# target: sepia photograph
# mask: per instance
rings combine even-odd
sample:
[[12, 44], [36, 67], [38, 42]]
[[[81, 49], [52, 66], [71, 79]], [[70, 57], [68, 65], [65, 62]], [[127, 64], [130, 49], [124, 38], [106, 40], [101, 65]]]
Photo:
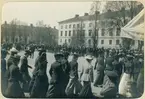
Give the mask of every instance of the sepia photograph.
[[137, 1], [94, 1], [92, 2], [13, 2], [5, 3], [2, 8], [1, 40], [1, 94], [6, 98], [65, 98], [69, 99], [76, 98], [104, 99], [109, 98], [113, 99], [122, 98], [137, 98], [142, 97], [144, 90], [144, 36], [145, 28], [144, 17], [145, 10], [143, 4]]

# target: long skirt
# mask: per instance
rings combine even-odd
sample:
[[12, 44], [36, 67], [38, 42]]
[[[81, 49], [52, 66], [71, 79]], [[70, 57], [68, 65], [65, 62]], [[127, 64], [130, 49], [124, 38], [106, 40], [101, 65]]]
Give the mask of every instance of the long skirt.
[[79, 82], [77, 78], [70, 78], [69, 82], [65, 90], [66, 95], [70, 97], [74, 97], [72, 96], [77, 95], [80, 93], [82, 86], [80, 82]]
[[49, 86], [46, 96], [46, 97], [51, 98], [57, 98], [64, 97], [64, 95], [63, 90], [64, 90], [66, 89], [62, 89], [64, 88], [62, 86], [62, 84], [58, 83], [51, 83]]
[[46, 96], [47, 91], [49, 84], [48, 85], [48, 80], [47, 75], [43, 75], [36, 77], [36, 78], [33, 85], [31, 89], [30, 96], [30, 97], [37, 98], [45, 98]]
[[79, 95], [79, 97], [84, 98], [92, 98], [93, 96], [92, 90], [91, 87], [91, 83], [88, 81], [84, 81], [83, 83], [83, 87]]
[[124, 96], [131, 97], [131, 92], [130, 94], [131, 86], [131, 75], [126, 73], [125, 72], [122, 76], [119, 86], [119, 94]]
[[96, 78], [94, 82], [94, 86], [101, 85], [103, 84], [104, 72], [105, 71], [100, 71], [96, 70]]
[[19, 82], [15, 80], [9, 80], [8, 84], [8, 88], [6, 89], [6, 93], [5, 94], [7, 98], [20, 98], [25, 97], [24, 94], [24, 93], [21, 87], [20, 86]]

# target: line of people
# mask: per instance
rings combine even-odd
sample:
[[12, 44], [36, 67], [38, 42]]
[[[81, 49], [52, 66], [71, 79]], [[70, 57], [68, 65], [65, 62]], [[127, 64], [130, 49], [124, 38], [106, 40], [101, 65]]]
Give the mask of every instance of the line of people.
[[[69, 53], [66, 51], [59, 52], [54, 54], [55, 62], [51, 64], [50, 68], [49, 73], [51, 77], [50, 82], [48, 81], [47, 72], [47, 65], [46, 50], [44, 49], [39, 49], [39, 54], [37, 58], [36, 59], [34, 66], [35, 68], [33, 72], [32, 79], [30, 76], [28, 70], [28, 68], [32, 68], [33, 67], [28, 65], [28, 61], [27, 59], [31, 51], [27, 50], [26, 49], [24, 56], [20, 58], [20, 57], [17, 53], [19, 52], [14, 48], [10, 49], [11, 54], [8, 60], [7, 61], [7, 65], [5, 58], [7, 54], [6, 50], [2, 49], [2, 64], [1, 68], [2, 72], [2, 92], [4, 96], [11, 98], [21, 97], [25, 97], [24, 92], [29, 92], [30, 96], [30, 97], [34, 98], [50, 97], [48, 98], [56, 97], [54, 98], [65, 97], [94, 97], [91, 86], [91, 82], [92, 84], [93, 82], [95, 87], [102, 87], [100, 94], [104, 97], [116, 97], [117, 93], [122, 94], [126, 93], [128, 91], [125, 91], [128, 82], [130, 82], [132, 77], [135, 83], [137, 83], [138, 76], [143, 67], [144, 62], [143, 61], [143, 54], [134, 54], [134, 56], [131, 54], [126, 55], [122, 52], [118, 53], [111, 51], [110, 51], [108, 56], [105, 56], [103, 50], [99, 50], [96, 60], [95, 67], [91, 64], [93, 59], [92, 55], [87, 55], [85, 56], [85, 60], [83, 60], [82, 69], [80, 75], [78, 73], [78, 65], [79, 63], [77, 61], [79, 57], [80, 56], [76, 53], [73, 54], [73, 58], [70, 62], [68, 61]], [[20, 68], [18, 65], [20, 61]], [[125, 84], [124, 82], [126, 82], [126, 86]], [[122, 86], [124, 85], [125, 87]]]

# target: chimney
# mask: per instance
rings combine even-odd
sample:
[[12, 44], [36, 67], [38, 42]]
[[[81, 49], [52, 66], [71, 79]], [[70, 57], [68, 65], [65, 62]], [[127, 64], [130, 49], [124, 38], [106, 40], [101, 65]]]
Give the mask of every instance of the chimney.
[[84, 13], [84, 16], [88, 16], [88, 13]]
[[76, 13], [75, 18], [78, 18], [80, 16], [77, 14]]

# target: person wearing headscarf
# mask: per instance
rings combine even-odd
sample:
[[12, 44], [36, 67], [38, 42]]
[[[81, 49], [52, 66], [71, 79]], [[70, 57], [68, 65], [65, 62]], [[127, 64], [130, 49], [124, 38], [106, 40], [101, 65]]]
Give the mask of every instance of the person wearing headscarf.
[[91, 87], [91, 82], [93, 82], [93, 65], [92, 67], [91, 63], [93, 59], [91, 55], [87, 55], [86, 57], [85, 55], [85, 60], [82, 66], [81, 75], [80, 73], [80, 78], [83, 83], [83, 87], [80, 92], [79, 95], [79, 97], [84, 98], [92, 98], [93, 96], [93, 95]]
[[30, 86], [32, 86], [32, 88], [30, 92], [30, 97], [37, 98], [45, 98], [46, 97], [46, 93], [48, 88], [48, 78], [46, 73], [47, 67], [47, 61], [46, 54], [47, 53], [43, 52], [40, 57], [39, 64], [38, 62], [39, 69], [36, 74], [35, 77], [34, 83]]
[[105, 79], [103, 83], [103, 88], [101, 90], [100, 95], [101, 95], [105, 98], [115, 98], [117, 93], [117, 89], [116, 82], [118, 76], [116, 72], [117, 71], [112, 70], [114, 71], [106, 71], [105, 74], [105, 78], [104, 76]]
[[49, 86], [46, 97], [51, 98], [59, 98], [57, 97], [61, 98], [59, 97], [64, 97], [64, 94], [65, 90], [63, 86], [64, 84], [64, 80], [63, 82], [64, 79], [62, 78], [66, 77], [62, 74], [64, 73], [63, 70], [62, 66], [63, 66], [62, 62], [63, 54], [61, 53], [55, 53], [54, 58], [55, 56], [55, 62], [51, 64], [51, 66], [49, 72], [49, 73], [51, 77]]
[[13, 60], [11, 66], [9, 68], [10, 76], [8, 80], [8, 86], [6, 90], [5, 94], [7, 98], [20, 98], [25, 97], [24, 93], [20, 85], [19, 81], [24, 82], [22, 78], [22, 76], [19, 70], [18, 64], [20, 60], [20, 56], [18, 55], [17, 55], [13, 57]]
[[81, 85], [81, 84], [78, 79], [78, 61], [77, 63], [78, 58], [78, 54], [74, 53], [73, 56], [72, 61], [70, 63], [70, 77], [69, 82], [65, 90], [66, 93], [68, 97], [71, 97], [78, 96], [78, 94], [80, 91], [82, 86]]
[[99, 56], [96, 61], [94, 69], [96, 70], [96, 78], [94, 82], [94, 86], [102, 85], [103, 84], [104, 72], [105, 67], [104, 64], [104, 55], [103, 51], [99, 51]]
[[27, 87], [29, 87], [25, 85], [28, 85], [31, 79], [30, 74], [29, 76], [28, 68], [31, 68], [32, 70], [32, 67], [28, 65], [28, 60], [27, 59], [29, 56], [30, 51], [28, 50], [26, 50], [24, 54], [24, 57], [23, 55], [20, 61], [21, 61], [20, 67], [20, 71], [22, 75], [22, 76], [26, 83], [24, 85], [22, 82], [23, 89], [26, 91], [28, 91]]

